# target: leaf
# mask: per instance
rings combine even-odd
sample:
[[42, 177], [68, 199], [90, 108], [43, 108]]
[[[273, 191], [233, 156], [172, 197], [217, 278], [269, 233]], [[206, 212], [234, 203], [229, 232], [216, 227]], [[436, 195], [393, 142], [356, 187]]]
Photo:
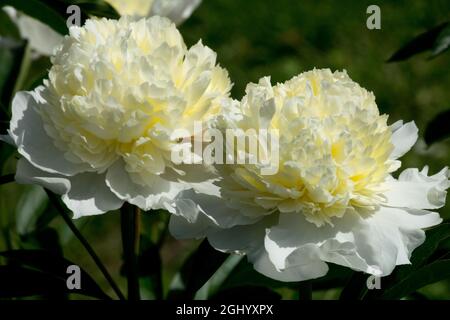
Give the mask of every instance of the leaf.
[[402, 298], [427, 285], [443, 280], [450, 278], [450, 260], [439, 260], [428, 265], [414, 272], [404, 279], [384, 292], [384, 294], [380, 297], [383, 299], [398, 299]]
[[20, 33], [16, 25], [11, 19], [9, 16], [0, 6], [0, 36], [3, 37], [18, 40], [20, 40]]
[[180, 276], [182, 283], [183, 289], [171, 293], [172, 298], [174, 297], [179, 298], [192, 299], [197, 291], [201, 288], [223, 263], [228, 256], [228, 254], [223, 253], [214, 249], [208, 242], [207, 240], [204, 240], [196, 251], [189, 257], [180, 270]]
[[440, 113], [436, 116], [433, 119], [427, 126], [424, 135], [425, 142], [428, 144], [432, 144], [433, 143], [450, 137], [450, 125], [449, 127], [450, 119], [450, 110], [447, 110]]
[[17, 232], [21, 235], [25, 234], [30, 233], [35, 230], [36, 223], [39, 216], [45, 212], [48, 206], [48, 198], [45, 192], [40, 187], [36, 186], [31, 186], [24, 191], [19, 199], [16, 209], [16, 224]]
[[162, 275], [162, 263], [160, 254], [158, 246], [151, 241], [145, 236], [141, 236], [140, 247], [140, 253], [138, 259], [138, 270], [140, 279], [140, 282], [146, 284], [146, 289], [150, 291], [152, 298], [161, 299], [163, 298]]
[[281, 295], [266, 287], [260, 286], [240, 286], [223, 290], [212, 296], [210, 300], [215, 301], [276, 301], [281, 300]]
[[26, 14], [31, 17], [36, 19], [47, 25], [57, 32], [63, 35], [68, 34], [68, 29], [66, 24], [66, 20], [65, 16], [61, 16], [58, 12], [53, 9], [57, 2], [46, 3], [45, 1], [35, 0], [1, 0], [1, 6], [9, 5]]
[[66, 19], [69, 17], [69, 13], [67, 13], [67, 8], [72, 5], [76, 5], [80, 8], [81, 16], [81, 23], [84, 24], [85, 20], [91, 16], [104, 17], [114, 19], [118, 19], [120, 16], [114, 8], [107, 2], [103, 0], [38, 0], [51, 7], [63, 17]]
[[[10, 251], [0, 252], [0, 256], [7, 258], [11, 262], [24, 266], [17, 269], [3, 268], [3, 277], [9, 275], [14, 278], [7, 281], [7, 283], [14, 287], [24, 283], [25, 287], [27, 282], [22, 282], [20, 276], [24, 276], [30, 281], [30, 285], [32, 289], [39, 287], [44, 279], [48, 281], [50, 286], [54, 284], [60, 289], [62, 285], [68, 293], [75, 293], [102, 299], [106, 299], [110, 300], [111, 298], [103, 292], [90, 275], [80, 268], [81, 272], [81, 289], [77, 289], [69, 290], [66, 285], [66, 281], [68, 276], [67, 271], [68, 267], [76, 264], [60, 256], [48, 251], [40, 250], [14, 250]], [[8, 291], [8, 285], [4, 286], [2, 280], [0, 280], [1, 285], [0, 290], [4, 290]], [[36, 280], [32, 279], [31, 275], [36, 276]], [[35, 273], [26, 270], [31, 268]], [[45, 282], [41, 290], [45, 290]]]
[[392, 55], [386, 62], [392, 62], [405, 60], [416, 54], [429, 50], [433, 49], [442, 31], [448, 26], [448, 22], [445, 22], [417, 36], [407, 43]]
[[[22, 41], [18, 41], [13, 39], [0, 37], [0, 101], [3, 107], [9, 106], [11, 99], [21, 68], [23, 59], [26, 49], [26, 42]], [[3, 108], [2, 109], [0, 121], [8, 121], [9, 119], [8, 111]], [[7, 123], [6, 125], [1, 127], [0, 133], [4, 134], [9, 126]]]
[[437, 39], [434, 44], [431, 55], [431, 59], [439, 55], [449, 49], [450, 45], [450, 25], [447, 25], [442, 31], [439, 35]]

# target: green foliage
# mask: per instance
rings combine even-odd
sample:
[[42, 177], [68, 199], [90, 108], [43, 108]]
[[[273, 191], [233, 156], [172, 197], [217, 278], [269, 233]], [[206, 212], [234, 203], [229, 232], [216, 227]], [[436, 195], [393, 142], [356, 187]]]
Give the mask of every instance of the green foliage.
[[435, 57], [443, 52], [447, 49], [450, 44], [450, 40], [449, 35], [450, 30], [449, 23], [445, 22], [419, 35], [410, 41], [402, 47], [389, 58], [387, 62], [394, 62], [398, 61], [405, 60], [419, 53], [427, 51], [432, 51], [431, 57]]

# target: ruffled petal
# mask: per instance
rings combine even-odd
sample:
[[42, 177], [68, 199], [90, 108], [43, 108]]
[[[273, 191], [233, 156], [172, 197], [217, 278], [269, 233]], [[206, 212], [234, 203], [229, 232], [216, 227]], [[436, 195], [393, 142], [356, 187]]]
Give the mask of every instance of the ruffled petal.
[[22, 157], [18, 162], [16, 174], [16, 182], [24, 184], [37, 184], [55, 193], [62, 195], [62, 200], [74, 214], [74, 218], [78, 218], [83, 216], [99, 214], [120, 208], [124, 202], [118, 198], [110, 191], [105, 182], [105, 174], [84, 173], [69, 177], [50, 173], [41, 170], [35, 167]]
[[44, 130], [44, 125], [38, 111], [41, 106], [45, 102], [40, 95], [44, 87], [39, 87], [33, 92], [21, 92], [17, 93], [13, 100], [12, 107], [12, 116], [9, 133], [15, 144], [18, 148], [19, 153], [27, 159], [34, 166], [46, 172], [59, 174], [67, 176], [71, 176], [89, 169], [88, 165], [74, 163], [69, 161], [64, 157], [64, 153], [55, 147], [54, 143]]
[[446, 195], [446, 191], [450, 186], [450, 181], [448, 178], [449, 172], [447, 168], [445, 168], [436, 174], [428, 177], [428, 168], [426, 167], [421, 171], [415, 168], [407, 169], [402, 172], [397, 180], [393, 179], [386, 182], [387, 191], [384, 194], [387, 200], [386, 205], [394, 207], [399, 207], [415, 209], [434, 209], [439, 208], [445, 205]]
[[73, 219], [85, 216], [101, 214], [109, 211], [118, 209], [122, 206], [124, 201], [115, 196], [111, 191], [106, 184], [105, 179], [105, 174], [87, 173], [82, 173], [70, 178], [71, 186], [70, 190], [61, 197], [63, 201], [74, 214]]
[[155, 175], [152, 187], [140, 185], [132, 181], [128, 173], [125, 169], [123, 161], [119, 160], [108, 169], [106, 176], [106, 183], [114, 194], [121, 199], [135, 205], [144, 210], [159, 209], [164, 209], [174, 213], [174, 199], [185, 187], [183, 184], [167, 181]]

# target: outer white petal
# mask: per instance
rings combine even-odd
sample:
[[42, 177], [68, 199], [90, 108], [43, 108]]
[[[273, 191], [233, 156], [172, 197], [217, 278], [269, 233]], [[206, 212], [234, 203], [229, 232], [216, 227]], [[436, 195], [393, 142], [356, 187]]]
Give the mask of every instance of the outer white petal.
[[402, 125], [402, 122], [397, 122], [392, 125], [391, 128], [393, 130], [391, 138], [391, 141], [394, 146], [394, 148], [390, 156], [391, 159], [396, 159], [400, 157], [410, 150], [417, 140], [418, 138], [418, 129], [414, 122], [412, 121]]
[[434, 209], [439, 208], [445, 205], [446, 195], [446, 191], [450, 186], [450, 182], [448, 178], [449, 170], [445, 168], [435, 175], [429, 176], [427, 174], [428, 168], [424, 168], [420, 173], [418, 169], [412, 168], [403, 171], [397, 180], [393, 179], [386, 182], [387, 191], [384, 194], [387, 199], [387, 206], [417, 209]]
[[28, 40], [30, 47], [40, 54], [50, 56], [52, 55], [54, 50], [63, 40], [63, 36], [56, 32], [52, 29], [46, 25], [37, 20], [25, 15], [18, 15], [16, 22], [19, 28], [22, 37]]
[[375, 267], [367, 264], [358, 252], [354, 236], [352, 232], [352, 226], [360, 224], [360, 218], [356, 215], [350, 213], [335, 221], [341, 224], [333, 226], [325, 225], [319, 228], [315, 225], [309, 222], [301, 214], [286, 213], [280, 214], [279, 223], [268, 229], [265, 241], [265, 247], [269, 258], [278, 271], [289, 270], [297, 270], [296, 274], [298, 278], [291, 281], [300, 281], [319, 277], [324, 275], [328, 269], [324, 267], [325, 262], [331, 262], [362, 271], [375, 274], [381, 274], [381, 271]]
[[227, 206], [225, 202], [220, 196], [217, 186], [211, 184], [208, 191], [203, 188], [206, 193], [200, 193], [192, 189], [183, 191], [178, 195], [174, 206], [176, 211], [171, 217], [169, 228], [173, 236], [180, 239], [192, 237], [199, 238], [207, 236], [216, 229], [231, 228], [238, 225], [244, 225], [251, 224], [261, 219], [263, 217], [251, 217], [243, 215], [240, 211]]
[[68, 193], [63, 195], [62, 199], [67, 206], [74, 214], [73, 218], [78, 218], [84, 216], [101, 214], [109, 211], [118, 209], [122, 206], [124, 201], [115, 196], [105, 183], [105, 174], [87, 173], [83, 173], [72, 177], [70, 177], [71, 187]]
[[44, 87], [39, 87], [33, 92], [21, 92], [17, 93], [13, 100], [12, 107], [12, 116], [9, 133], [14, 142], [18, 148], [19, 153], [22, 155], [35, 166], [40, 169], [50, 173], [55, 173], [70, 176], [85, 171], [89, 169], [87, 165], [76, 164], [67, 160], [64, 156], [63, 152], [56, 148], [53, 142], [44, 130], [44, 126], [41, 117], [38, 113], [40, 106], [45, 102], [40, 94]]
[[238, 226], [228, 229], [217, 229], [209, 233], [208, 239], [211, 245], [220, 251], [231, 252], [246, 253], [248, 259], [254, 266], [255, 270], [271, 278], [281, 281], [297, 281], [319, 277], [325, 275], [328, 269], [328, 265], [319, 259], [309, 259], [306, 256], [302, 256], [301, 262], [294, 266], [280, 270], [275, 265], [269, 257], [269, 253], [264, 246], [264, 238], [266, 233], [266, 229], [276, 222], [276, 217], [267, 217], [256, 223], [242, 226]]
[[202, 0], [174, 0], [170, 1], [166, 0], [155, 0], [152, 6], [151, 10], [150, 15], [155, 15], [164, 16], [168, 18], [178, 25], [190, 17], [193, 12], [200, 4]]
[[152, 186], [144, 186], [134, 183], [125, 169], [123, 161], [119, 160], [108, 169], [106, 176], [106, 183], [114, 194], [121, 199], [135, 205], [144, 210], [159, 209], [165, 209], [173, 213], [176, 211], [173, 207], [175, 197], [186, 187], [182, 184], [168, 181], [156, 176]]
[[280, 214], [279, 223], [269, 228], [265, 240], [265, 247], [268, 257], [277, 270], [281, 271], [297, 269], [297, 281], [313, 278], [312, 273], [315, 268], [319, 268], [321, 262], [330, 262], [375, 275], [384, 276], [390, 274], [396, 265], [410, 263], [409, 259], [413, 250], [425, 241], [425, 235], [422, 229], [439, 224], [442, 221], [437, 213], [417, 210], [411, 210], [407, 211], [403, 209], [382, 207], [379, 211], [368, 217], [364, 218], [352, 213], [348, 213], [342, 218], [333, 220], [334, 226], [326, 225], [319, 228], [305, 220], [303, 216], [295, 214]]
[[18, 183], [23, 184], [37, 184], [42, 186], [52, 191], [53, 192], [61, 195], [67, 193], [70, 189], [70, 182], [68, 177], [61, 176], [43, 171], [35, 167], [26, 160], [27, 159], [22, 158], [18, 160], [16, 171], [15, 179]]
[[18, 161], [16, 176], [16, 182], [26, 184], [38, 184], [50, 190], [55, 193], [62, 195], [62, 199], [67, 206], [74, 214], [74, 218], [78, 218], [84, 216], [104, 213], [108, 211], [117, 209], [122, 206], [123, 201], [119, 199], [110, 191], [105, 182], [105, 174], [84, 173], [69, 177], [54, 174], [43, 171], [35, 167], [23, 158]]

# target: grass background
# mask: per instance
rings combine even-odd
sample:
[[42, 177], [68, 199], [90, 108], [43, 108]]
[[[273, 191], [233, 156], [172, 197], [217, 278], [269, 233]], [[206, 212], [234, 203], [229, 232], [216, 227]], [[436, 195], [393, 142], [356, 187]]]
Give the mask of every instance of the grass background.
[[[271, 75], [273, 83], [285, 81], [301, 72], [314, 68], [346, 69], [351, 78], [375, 94], [380, 111], [389, 114], [390, 124], [400, 119], [416, 122], [422, 135], [428, 122], [441, 111], [450, 108], [450, 54], [446, 53], [430, 61], [425, 53], [402, 63], [385, 63], [391, 54], [406, 42], [418, 34], [442, 22], [450, 20], [450, 4], [448, 0], [436, 1], [376, 1], [381, 9], [381, 30], [367, 30], [366, 25], [366, 8], [374, 1], [349, 1], [239, 0], [205, 0], [193, 15], [180, 29], [188, 45], [196, 43], [199, 39], [217, 52], [220, 64], [228, 69], [234, 85], [232, 92], [234, 98], [242, 98], [247, 82], [257, 82], [260, 77]], [[17, 221], [42, 205], [41, 210], [48, 210], [41, 190], [37, 187], [21, 186], [9, 184], [0, 187], [0, 226], [3, 232], [0, 236], [0, 250], [12, 247], [33, 247], [16, 232]], [[122, 254], [118, 213], [112, 212], [106, 215], [84, 218], [76, 222], [116, 279], [120, 279], [120, 285], [124, 287], [125, 281], [119, 274]], [[429, 165], [432, 174], [450, 163], [450, 145], [449, 140], [427, 147], [420, 136], [415, 148], [402, 158], [403, 168]], [[107, 285], [84, 250], [58, 217], [51, 223], [61, 241], [65, 256], [79, 264], [90, 273], [108, 290]], [[162, 250], [165, 285], [169, 283], [175, 271], [199, 242], [193, 241], [178, 242], [168, 237]], [[420, 291], [431, 299], [450, 299], [450, 281], [444, 281], [424, 288]], [[315, 299], [332, 299], [337, 297], [338, 290], [314, 293]], [[3, 167], [3, 174], [14, 172], [16, 157], [11, 157]], [[293, 292], [288, 289], [278, 290], [286, 300], [293, 297]], [[450, 218], [450, 204], [439, 211], [444, 218]], [[161, 216], [145, 216], [146, 224], [158, 220]]]

